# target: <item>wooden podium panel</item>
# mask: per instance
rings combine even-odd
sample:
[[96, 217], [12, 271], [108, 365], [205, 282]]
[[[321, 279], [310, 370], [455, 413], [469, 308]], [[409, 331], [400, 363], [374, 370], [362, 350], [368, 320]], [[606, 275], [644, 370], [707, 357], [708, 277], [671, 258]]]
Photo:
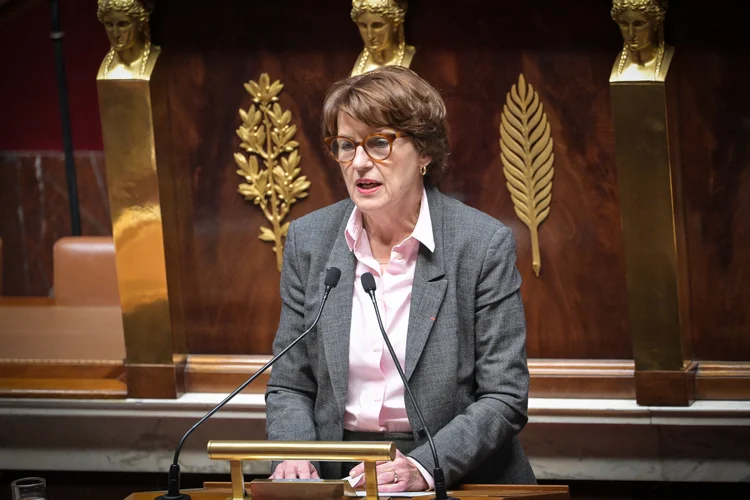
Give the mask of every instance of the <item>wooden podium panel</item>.
[[[462, 500], [467, 500], [491, 498], [502, 500], [522, 499], [527, 500], [541, 499], [546, 500], [569, 500], [569, 487], [564, 485], [473, 485], [464, 485], [455, 490], [449, 490], [448, 494]], [[205, 484], [203, 489], [182, 490], [190, 495], [192, 499], [201, 500], [224, 500], [231, 495], [231, 483], [210, 482]], [[130, 494], [125, 500], [153, 500], [163, 492], [151, 491]], [[415, 497], [426, 500], [433, 500], [435, 496], [429, 495]], [[398, 497], [389, 497], [386, 493], [379, 497], [383, 499]], [[247, 491], [251, 491], [249, 482], [244, 484]]]

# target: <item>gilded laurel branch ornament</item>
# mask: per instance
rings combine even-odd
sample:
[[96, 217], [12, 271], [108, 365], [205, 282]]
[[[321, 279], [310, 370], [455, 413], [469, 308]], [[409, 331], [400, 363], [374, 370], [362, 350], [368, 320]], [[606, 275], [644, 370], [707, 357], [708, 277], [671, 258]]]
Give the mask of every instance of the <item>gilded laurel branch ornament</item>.
[[501, 157], [504, 173], [517, 217], [530, 229], [532, 246], [532, 266], [537, 278], [540, 274], [541, 266], [538, 232], [541, 224], [548, 217], [551, 208], [554, 155], [549, 123], [537, 93], [521, 74], [518, 81], [507, 95], [501, 119], [500, 134]]
[[[290, 124], [292, 116], [289, 110], [284, 111], [278, 103], [278, 96], [284, 87], [278, 79], [271, 84], [269, 74], [263, 73], [257, 82], [251, 80], [243, 85], [252, 98], [252, 104], [248, 110], [239, 109], [242, 124], [236, 132], [241, 140], [240, 148], [247, 154], [235, 153], [234, 158], [239, 169], [237, 173], [246, 181], [238, 185], [238, 192], [248, 200], [259, 206], [271, 227], [260, 227], [260, 240], [274, 243], [273, 250], [276, 254], [277, 268], [281, 270], [283, 254], [283, 242], [288, 230], [289, 222], [283, 222], [293, 204], [299, 199], [306, 197], [310, 183], [305, 176], [299, 176], [301, 171], [299, 167], [301, 158], [297, 149], [300, 144], [294, 140], [297, 129], [296, 125]], [[263, 160], [264, 168], [259, 167], [259, 158]]]

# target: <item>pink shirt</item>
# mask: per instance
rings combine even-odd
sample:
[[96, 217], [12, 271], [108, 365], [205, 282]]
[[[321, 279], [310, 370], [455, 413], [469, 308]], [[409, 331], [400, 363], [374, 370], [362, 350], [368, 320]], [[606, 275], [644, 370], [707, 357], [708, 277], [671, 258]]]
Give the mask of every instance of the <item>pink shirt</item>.
[[380, 332], [371, 299], [362, 288], [360, 278], [366, 272], [372, 273], [377, 284], [376, 297], [383, 324], [396, 353], [402, 368], [405, 368], [405, 355], [412, 286], [420, 243], [433, 252], [435, 245], [426, 192], [423, 190], [418, 220], [411, 235], [392, 248], [389, 263], [382, 274], [380, 265], [373, 256], [367, 234], [363, 227], [362, 213], [355, 207], [346, 226], [345, 236], [348, 247], [356, 255], [355, 281], [352, 308], [349, 355], [348, 387], [343, 424], [346, 430], [369, 432], [410, 432], [411, 428], [405, 409], [403, 385]]

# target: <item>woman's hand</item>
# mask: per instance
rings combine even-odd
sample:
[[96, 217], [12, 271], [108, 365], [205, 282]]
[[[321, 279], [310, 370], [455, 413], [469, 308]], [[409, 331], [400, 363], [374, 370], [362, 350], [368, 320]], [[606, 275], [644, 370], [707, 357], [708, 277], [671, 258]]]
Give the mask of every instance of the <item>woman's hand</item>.
[[[427, 490], [428, 484], [417, 467], [412, 464], [398, 449], [394, 461], [378, 462], [376, 469], [377, 473], [378, 491], [389, 493], [407, 491], [422, 491]], [[364, 464], [360, 463], [350, 471], [350, 476], [355, 477], [364, 472]], [[364, 475], [354, 487], [364, 485]]]
[[318, 479], [319, 477], [318, 473], [314, 466], [308, 461], [298, 460], [296, 461], [285, 461], [278, 464], [270, 479]]

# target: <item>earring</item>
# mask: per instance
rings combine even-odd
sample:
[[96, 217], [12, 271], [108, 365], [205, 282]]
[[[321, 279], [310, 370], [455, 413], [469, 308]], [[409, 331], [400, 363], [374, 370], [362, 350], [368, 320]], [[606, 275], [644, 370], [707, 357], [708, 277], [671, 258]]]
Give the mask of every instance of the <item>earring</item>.
[[421, 165], [419, 169], [421, 175], [424, 176], [426, 175], [427, 171], [426, 165]]

